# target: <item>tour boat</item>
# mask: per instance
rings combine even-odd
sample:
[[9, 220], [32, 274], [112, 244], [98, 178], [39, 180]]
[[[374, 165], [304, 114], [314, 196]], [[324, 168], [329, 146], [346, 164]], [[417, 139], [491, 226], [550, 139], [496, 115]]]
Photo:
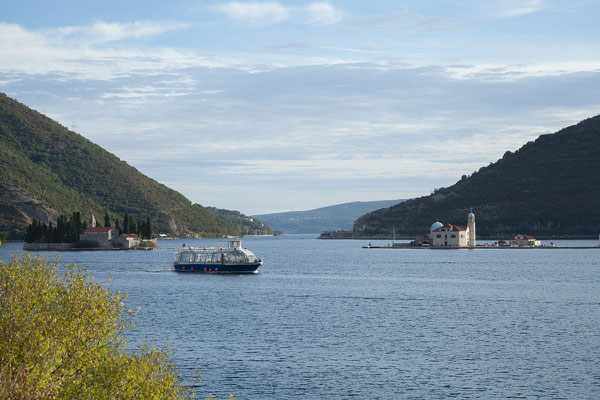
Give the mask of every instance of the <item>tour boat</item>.
[[242, 247], [241, 240], [233, 240], [227, 242], [224, 247], [183, 247], [177, 251], [175, 255], [174, 266], [175, 271], [209, 273], [233, 273], [237, 274], [248, 273], [256, 273], [258, 268], [263, 263], [263, 259], [258, 259], [251, 251]]

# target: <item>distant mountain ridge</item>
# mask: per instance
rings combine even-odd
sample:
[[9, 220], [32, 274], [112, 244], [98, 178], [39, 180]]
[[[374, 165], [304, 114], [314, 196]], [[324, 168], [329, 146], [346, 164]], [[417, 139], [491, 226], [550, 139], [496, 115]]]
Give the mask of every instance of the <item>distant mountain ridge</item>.
[[471, 208], [476, 216], [478, 237], [506, 237], [521, 233], [542, 237], [597, 237], [600, 232], [600, 116], [596, 116], [552, 134], [541, 135], [535, 141], [529, 142], [513, 153], [508, 150], [501, 159], [460, 180], [450, 187], [438, 189], [431, 195], [410, 200], [394, 206], [371, 212], [357, 219], [353, 226], [355, 236], [390, 235], [394, 227], [397, 235], [414, 236], [428, 232], [430, 225], [439, 218], [440, 222], [464, 225]]
[[0, 93], [0, 231], [23, 231], [33, 217], [45, 222], [54, 221], [59, 214], [70, 214], [74, 211], [80, 211], [86, 215], [93, 212], [98, 216], [108, 212], [111, 217], [122, 217], [126, 211], [138, 219], [151, 217], [155, 231], [179, 235], [195, 235], [209, 237], [217, 237], [236, 234], [236, 230], [222, 219], [198, 204], [194, 204], [181, 194], [148, 177], [104, 149], [47, 117]]
[[304, 211], [293, 211], [278, 213], [255, 215], [252, 216], [267, 224], [274, 230], [278, 230], [287, 233], [319, 233], [324, 231], [335, 230], [351, 229], [352, 225], [356, 218], [368, 212], [402, 202], [403, 200], [381, 200], [383, 201], [360, 202], [352, 202], [340, 204]]

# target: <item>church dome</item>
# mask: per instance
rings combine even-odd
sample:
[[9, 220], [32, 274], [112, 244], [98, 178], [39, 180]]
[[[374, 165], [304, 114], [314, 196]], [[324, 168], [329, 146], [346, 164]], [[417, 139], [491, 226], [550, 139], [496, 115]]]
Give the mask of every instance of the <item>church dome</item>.
[[434, 231], [434, 230], [439, 228], [443, 226], [443, 224], [441, 222], [437, 221], [435, 222], [431, 225], [430, 231]]
[[471, 211], [468, 215], [468, 219], [469, 218], [475, 217], [475, 216]]

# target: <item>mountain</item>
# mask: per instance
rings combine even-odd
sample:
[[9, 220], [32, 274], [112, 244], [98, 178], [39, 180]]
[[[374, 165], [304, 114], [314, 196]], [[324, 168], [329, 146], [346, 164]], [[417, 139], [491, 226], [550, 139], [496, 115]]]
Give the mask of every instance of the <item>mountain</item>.
[[462, 179], [452, 186], [435, 190], [433, 194], [369, 213], [357, 219], [352, 227], [356, 236], [370, 236], [390, 233], [394, 226], [397, 234], [404, 236], [415, 236], [428, 232], [430, 225], [437, 220], [465, 226], [468, 212], [471, 208], [476, 215], [478, 236], [492, 238], [500, 237], [504, 238], [520, 233], [543, 237], [598, 237], [600, 230], [600, 115], [553, 133], [539, 136], [535, 141], [529, 142], [513, 153], [508, 150], [501, 159]]
[[213, 207], [206, 207], [207, 210], [218, 216], [232, 226], [241, 236], [252, 235], [269, 235], [273, 233], [270, 227], [255, 218], [249, 217], [237, 211], [233, 210], [221, 209]]
[[200, 205], [194, 204], [181, 194], [148, 177], [104, 149], [43, 115], [0, 93], [0, 231], [23, 231], [33, 217], [45, 222], [54, 221], [58, 215], [81, 211], [85, 216], [94, 211], [97, 217], [108, 213], [113, 218], [123, 216], [126, 211], [138, 219], [151, 217], [155, 232], [163, 232], [178, 235], [195, 235], [213, 237], [236, 234], [234, 228]]
[[282, 231], [288, 233], [318, 233], [324, 231], [350, 229], [355, 219], [368, 212], [384, 207], [387, 207], [405, 200], [385, 200], [381, 201], [361, 202], [354, 202], [339, 204], [306, 211], [294, 211], [278, 213], [256, 215], [252, 216], [259, 219], [270, 226], [272, 229]]

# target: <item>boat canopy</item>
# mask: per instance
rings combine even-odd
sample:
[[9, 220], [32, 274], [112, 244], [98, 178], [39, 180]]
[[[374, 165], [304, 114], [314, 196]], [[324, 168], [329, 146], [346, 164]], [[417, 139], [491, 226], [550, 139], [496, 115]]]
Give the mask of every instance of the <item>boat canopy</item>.
[[186, 247], [179, 249], [175, 256], [175, 262], [181, 263], [223, 264], [232, 263], [252, 263], [258, 261], [257, 257], [249, 250], [241, 247], [241, 240], [228, 241], [225, 247]]

